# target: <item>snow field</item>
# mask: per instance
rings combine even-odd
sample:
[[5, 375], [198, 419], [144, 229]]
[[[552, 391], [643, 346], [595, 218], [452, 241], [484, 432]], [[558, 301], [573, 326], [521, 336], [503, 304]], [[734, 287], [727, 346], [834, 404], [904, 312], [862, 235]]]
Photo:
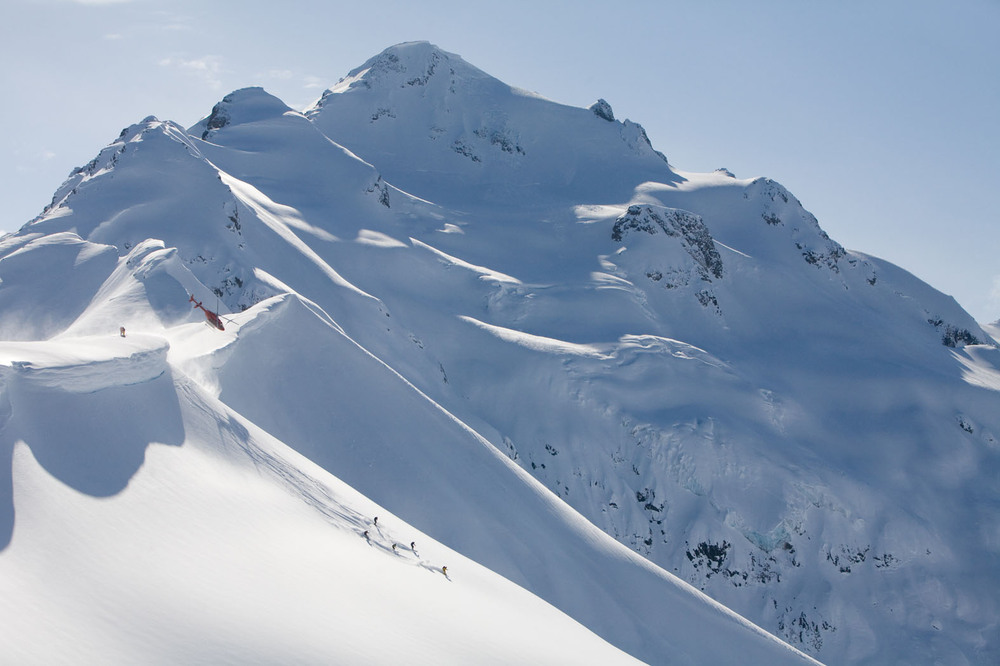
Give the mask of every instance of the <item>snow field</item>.
[[[92, 651], [124, 657], [170, 655], [322, 661], [328, 650], [348, 661], [381, 660], [401, 646], [459, 662], [478, 649], [501, 655], [550, 654], [544, 638], [491, 616], [521, 604], [467, 571], [457, 551], [550, 604], [613, 644], [650, 663], [800, 663], [806, 659], [718, 605], [734, 608], [780, 638], [831, 663], [994, 663], [999, 606], [986, 591], [997, 578], [1000, 361], [988, 333], [949, 298], [891, 264], [839, 247], [788, 190], [770, 179], [678, 172], [644, 141], [640, 126], [517, 91], [426, 43], [395, 46], [358, 69], [303, 115], [258, 89], [236, 90], [190, 131], [148, 117], [69, 178], [43, 216], [0, 244], [0, 461], [0, 553], [1, 581], [25, 609], [47, 604]], [[376, 575], [390, 624], [360, 626], [329, 599], [357, 595], [361, 585], [341, 572]], [[176, 634], [156, 624], [196, 600], [205, 608], [201, 625], [178, 619]], [[226, 331], [213, 330], [187, 300], [190, 293], [224, 316]], [[389, 531], [368, 544], [359, 536], [375, 514]], [[352, 635], [331, 646], [318, 626], [349, 627]], [[480, 621], [515, 631], [502, 649]], [[147, 551], [164, 577], [129, 568]], [[363, 650], [389, 631], [401, 637], [370, 657]], [[391, 540], [417, 541], [420, 558], [391, 550]], [[451, 653], [427, 626], [454, 628]], [[37, 639], [44, 612], [16, 625]], [[412, 613], [411, 590], [439, 618]], [[71, 641], [43, 654], [70, 661]], [[83, 611], [111, 588], [94, 619]], [[563, 626], [539, 609], [537, 627]], [[448, 561], [451, 585], [433, 569]], [[367, 620], [382, 608], [357, 609]]]
[[[628, 658], [543, 602], [429, 538], [363, 498], [232, 413], [187, 379], [179, 378], [173, 406], [162, 400], [163, 377], [131, 387], [160, 408], [123, 412], [94, 399], [115, 389], [106, 387], [87, 394], [53, 383], [40, 387], [34, 399], [73, 410], [60, 395], [67, 392], [113, 430], [151, 430], [141, 461], [123, 486], [104, 496], [79, 478], [57, 480], [35, 455], [40, 435], [31, 431], [29, 420], [15, 399], [11, 418], [28, 440], [11, 444], [16, 514], [13, 540], [0, 559], [0, 581], [4, 594], [2, 651], [18, 663], [100, 662], [107, 663], [387, 663], [405, 660], [417, 663], [510, 663], [527, 660], [560, 664], [569, 654], [580, 660], [596, 654], [605, 663], [632, 663]], [[70, 422], [43, 433], [47, 447], [61, 434], [64, 455], [81, 444]], [[179, 430], [183, 441], [158, 442], [164, 432]], [[78, 462], [93, 454], [120, 457], [120, 452], [87, 450]], [[408, 549], [411, 539], [419, 543], [417, 555]], [[104, 349], [112, 354], [117, 341], [109, 340]], [[370, 525], [374, 515], [381, 515], [380, 527]], [[361, 536], [365, 528], [372, 534], [370, 544]]]

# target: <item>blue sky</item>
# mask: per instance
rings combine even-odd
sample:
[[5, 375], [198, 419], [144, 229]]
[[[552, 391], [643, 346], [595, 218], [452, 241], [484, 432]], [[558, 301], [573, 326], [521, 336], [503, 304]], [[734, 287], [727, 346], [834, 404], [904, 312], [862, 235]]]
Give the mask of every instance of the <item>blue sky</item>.
[[5, 0], [0, 11], [0, 121], [5, 130], [0, 146], [0, 231], [14, 231], [40, 211], [71, 169], [87, 162], [123, 128], [151, 114], [190, 127], [230, 90], [259, 84], [295, 108], [302, 108], [351, 69], [395, 42], [428, 40], [502, 80], [562, 103], [584, 106], [605, 97], [618, 117], [643, 124], [652, 142], [678, 169], [703, 172], [726, 166], [739, 177], [770, 176], [790, 189], [833, 238], [849, 248], [889, 259], [952, 296], [983, 323], [1000, 319], [1000, 24], [1000, 0], [807, 2], [799, 0], [765, 2], [583, 1], [508, 0], [504, 3], [448, 0], [358, 2], [300, 1]]

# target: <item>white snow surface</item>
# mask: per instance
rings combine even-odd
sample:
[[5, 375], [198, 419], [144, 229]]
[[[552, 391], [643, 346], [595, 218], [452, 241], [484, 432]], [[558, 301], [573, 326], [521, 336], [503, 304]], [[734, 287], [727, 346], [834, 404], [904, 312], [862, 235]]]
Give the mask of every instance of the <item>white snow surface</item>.
[[[16, 527], [0, 562], [0, 585], [3, 595], [1, 651], [6, 663], [424, 663], [560, 663], [596, 659], [606, 664], [635, 662], [535, 596], [426, 536], [298, 455], [206, 393], [197, 383], [171, 369], [165, 360], [166, 338], [138, 333], [119, 340], [113, 337], [2, 345], [5, 406], [4, 450], [12, 474]], [[104, 387], [90, 380], [103, 374]]]
[[[430, 43], [393, 46], [351, 72], [302, 114], [257, 87], [234, 91], [190, 130], [150, 117], [131, 127], [65, 182], [41, 217], [0, 240], [0, 605], [0, 653], [19, 663], [727, 663], [990, 664], [1000, 659], [1000, 422], [1000, 358], [996, 326], [980, 326], [951, 299], [888, 262], [840, 247], [785, 187], [770, 179], [678, 172], [649, 143], [638, 124], [615, 120], [607, 102], [579, 110], [512, 88]], [[223, 317], [224, 331], [208, 326], [190, 296]]]

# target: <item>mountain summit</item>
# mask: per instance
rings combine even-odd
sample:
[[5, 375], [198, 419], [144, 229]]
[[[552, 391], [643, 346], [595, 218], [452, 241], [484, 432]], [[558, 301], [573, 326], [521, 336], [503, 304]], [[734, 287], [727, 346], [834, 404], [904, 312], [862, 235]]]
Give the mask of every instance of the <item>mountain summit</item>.
[[507, 85], [453, 55], [423, 41], [391, 47], [353, 71], [304, 112], [327, 136], [382, 168], [387, 179], [408, 192], [443, 204], [476, 201], [504, 202], [512, 198], [549, 199], [588, 196], [615, 201], [627, 199], [636, 183], [650, 180], [669, 182], [676, 179], [662, 154], [653, 149], [642, 128], [631, 121], [617, 122], [590, 110], [564, 106]]
[[794, 195], [771, 178], [685, 172], [668, 163], [635, 122], [617, 119], [607, 100], [577, 109], [513, 88], [425, 41], [393, 46], [352, 71], [300, 113], [258, 87], [235, 90], [190, 128], [149, 117], [128, 129], [69, 177], [40, 216], [0, 241], [0, 461], [0, 587], [5, 599], [0, 651], [38, 661], [196, 661], [600, 663], [995, 663], [1000, 661], [1000, 605], [990, 592], [1000, 577], [1000, 346], [953, 300], [893, 264], [842, 247]]

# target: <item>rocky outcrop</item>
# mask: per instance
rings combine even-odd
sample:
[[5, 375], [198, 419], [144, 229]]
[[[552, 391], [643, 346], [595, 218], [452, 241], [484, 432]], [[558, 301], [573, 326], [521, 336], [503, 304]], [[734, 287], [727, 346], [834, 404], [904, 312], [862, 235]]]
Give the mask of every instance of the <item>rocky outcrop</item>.
[[702, 280], [711, 282], [713, 277], [717, 279], [723, 277], [723, 263], [710, 232], [699, 215], [683, 210], [645, 205], [633, 205], [628, 208], [627, 212], [617, 219], [612, 230], [612, 239], [619, 242], [623, 241], [626, 235], [634, 231], [656, 234], [661, 231], [668, 236], [678, 238], [685, 249], [698, 266], [698, 271]]

